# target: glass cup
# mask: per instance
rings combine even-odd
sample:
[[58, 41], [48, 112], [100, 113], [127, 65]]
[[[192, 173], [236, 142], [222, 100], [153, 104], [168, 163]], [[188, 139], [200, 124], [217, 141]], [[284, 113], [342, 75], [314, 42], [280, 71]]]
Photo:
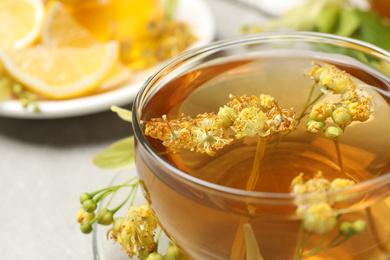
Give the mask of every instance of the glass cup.
[[[144, 195], [153, 208], [161, 226], [172, 241], [191, 259], [387, 259], [390, 255], [390, 224], [387, 219], [390, 212], [390, 177], [389, 173], [390, 129], [387, 124], [389, 115], [390, 53], [368, 43], [332, 35], [308, 32], [290, 32], [258, 34], [220, 41], [204, 47], [184, 53], [167, 64], [149, 78], [138, 93], [133, 108], [133, 122], [136, 147], [136, 167]], [[179, 117], [183, 113], [194, 118], [200, 113], [216, 111], [230, 100], [229, 93], [236, 96], [270, 94], [284, 107], [295, 107], [301, 122], [294, 132], [278, 134], [270, 139], [266, 147], [266, 156], [260, 168], [260, 174], [257, 187], [250, 189], [238, 183], [246, 183], [247, 175], [245, 166], [252, 166], [256, 156], [256, 141], [250, 138], [232, 143], [217, 151], [217, 155], [212, 156], [187, 150], [175, 154], [167, 152], [161, 142], [145, 135], [145, 122], [167, 115], [168, 119]], [[338, 142], [325, 137], [321, 132], [314, 134], [307, 132], [303, 121], [308, 119], [311, 106], [306, 106], [313, 79], [308, 75], [312, 66], [311, 61], [318, 63], [331, 63], [364, 81], [357, 84], [375, 98], [372, 115], [366, 122], [354, 122], [345, 128], [345, 132]], [[310, 178], [319, 170], [330, 181], [336, 178], [352, 179], [358, 183], [343, 189], [329, 190], [317, 193], [294, 193], [289, 187], [295, 176], [302, 172]], [[327, 89], [316, 86], [314, 96], [336, 98]], [[229, 160], [219, 161], [226, 153]]]

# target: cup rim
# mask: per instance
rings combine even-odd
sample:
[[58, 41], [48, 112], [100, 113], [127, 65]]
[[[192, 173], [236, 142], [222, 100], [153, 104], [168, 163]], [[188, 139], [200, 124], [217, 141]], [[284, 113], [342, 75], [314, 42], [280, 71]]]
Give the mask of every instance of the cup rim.
[[[294, 32], [269, 32], [236, 37], [215, 41], [211, 43], [185, 52], [167, 62], [150, 76], [140, 88], [133, 103], [133, 108], [132, 121], [134, 133], [140, 141], [138, 145], [142, 145], [165, 169], [191, 185], [199, 186], [219, 192], [227, 193], [232, 195], [259, 198], [274, 199], [290, 199], [298, 197], [301, 199], [308, 198], [311, 194], [298, 195], [293, 193], [279, 193], [273, 192], [251, 191], [223, 186], [224, 185], [215, 184], [190, 175], [180, 170], [169, 163], [159, 156], [149, 144], [140, 126], [140, 116], [137, 107], [141, 102], [142, 95], [150, 84], [156, 79], [158, 79], [168, 71], [175, 68], [177, 64], [197, 56], [200, 53], [205, 53], [210, 52], [216, 49], [222, 49], [231, 46], [239, 45], [243, 43], [248, 44], [261, 41], [290, 40], [303, 41], [311, 41], [315, 40], [323, 42], [341, 43], [348, 44], [352, 48], [353, 46], [358, 47], [360, 51], [367, 50], [370, 54], [386, 61], [390, 63], [390, 52], [383, 49], [373, 44], [359, 40], [331, 34], [306, 31], [296, 31]], [[384, 186], [390, 183], [390, 172], [377, 177], [361, 182], [338, 191], [327, 191], [323, 193], [332, 197], [336, 194], [364, 193]]]

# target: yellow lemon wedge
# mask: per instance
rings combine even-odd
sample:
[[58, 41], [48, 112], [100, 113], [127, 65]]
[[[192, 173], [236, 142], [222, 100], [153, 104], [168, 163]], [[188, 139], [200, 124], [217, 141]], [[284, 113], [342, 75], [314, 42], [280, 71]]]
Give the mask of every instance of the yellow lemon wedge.
[[71, 15], [66, 12], [63, 5], [59, 2], [50, 2], [47, 9], [47, 14], [44, 22], [42, 32], [41, 41], [45, 46], [66, 47], [84, 47], [93, 45], [98, 43], [98, 40], [93, 37], [91, 33], [74, 19]]
[[73, 48], [69, 47], [63, 48], [58, 48], [39, 46], [27, 48], [19, 50], [10, 50], [0, 49], [0, 59], [8, 73], [16, 80], [23, 84], [27, 89], [46, 97], [53, 99], [61, 99], [76, 98], [90, 93], [98, 88], [100, 83], [104, 80], [117, 63], [118, 59], [119, 48], [117, 42], [110, 42], [102, 44], [97, 44], [89, 47], [79, 48]]
[[[99, 43], [99, 42], [92, 34], [64, 9], [64, 5], [57, 1], [50, 2], [47, 8], [47, 14], [43, 26], [41, 41], [43, 45], [51, 47], [81, 47], [92, 46]], [[130, 70], [119, 61], [118, 61], [108, 74], [104, 80], [96, 90], [96, 94], [109, 91], [120, 87], [130, 79], [132, 74]]]
[[129, 69], [122, 63], [118, 62], [108, 74], [104, 80], [99, 86], [96, 91], [96, 93], [98, 93], [110, 91], [119, 88], [125, 84], [125, 83], [129, 82], [132, 77], [132, 73], [130, 69]]
[[0, 17], [1, 21], [0, 32], [0, 46], [7, 48], [12, 48], [17, 49], [24, 48], [34, 43], [40, 35], [43, 22], [45, 15], [45, 9], [41, 0], [0, 0]]

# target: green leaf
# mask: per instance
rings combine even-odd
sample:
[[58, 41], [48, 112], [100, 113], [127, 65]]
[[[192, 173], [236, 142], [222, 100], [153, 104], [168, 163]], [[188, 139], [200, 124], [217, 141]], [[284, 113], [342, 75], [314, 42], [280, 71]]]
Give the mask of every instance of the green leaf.
[[165, 16], [166, 20], [171, 21], [174, 19], [174, 16], [177, 10], [178, 2], [178, 0], [165, 0], [164, 4], [164, 8]]
[[387, 50], [390, 50], [390, 27], [384, 24], [381, 17], [377, 14], [371, 11], [367, 11], [357, 10], [356, 13], [358, 14], [360, 21], [360, 39], [362, 40], [376, 45]]
[[118, 141], [114, 143], [105, 150], [97, 154], [93, 159], [94, 164], [99, 167], [104, 169], [117, 170], [129, 168], [135, 165], [134, 137], [128, 137]]
[[360, 23], [359, 17], [356, 9], [348, 9], [344, 8], [340, 10], [339, 20], [337, 28], [335, 32], [334, 33], [341, 36], [349, 37], [359, 29]]
[[316, 21], [315, 22], [315, 26], [319, 32], [328, 33], [330, 33], [334, 28], [338, 20], [338, 18], [340, 11], [340, 6], [328, 6], [323, 9], [323, 10], [319, 15]]
[[120, 118], [124, 120], [125, 121], [132, 122], [132, 112], [126, 109], [121, 108], [113, 105], [112, 107], [111, 105], [111, 111], [116, 112]]

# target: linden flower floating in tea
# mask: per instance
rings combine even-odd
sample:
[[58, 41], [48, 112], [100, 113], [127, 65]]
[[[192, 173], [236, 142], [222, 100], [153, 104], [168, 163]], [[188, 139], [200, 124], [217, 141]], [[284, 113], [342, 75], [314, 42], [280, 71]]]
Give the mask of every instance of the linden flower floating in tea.
[[[325, 65], [321, 66], [315, 65], [308, 76], [312, 77], [317, 82], [323, 86], [323, 92], [314, 100], [316, 100], [329, 90], [333, 91], [333, 94], [337, 94], [341, 97], [338, 102], [327, 101], [313, 106], [309, 115], [310, 120], [306, 124], [307, 130], [312, 133], [317, 133], [324, 130], [325, 136], [333, 140], [337, 151], [338, 159], [340, 170], [344, 173], [342, 160], [338, 140], [343, 134], [347, 126], [351, 124], [354, 121], [363, 122], [367, 121], [372, 113], [374, 104], [373, 99], [374, 97], [369, 95], [361, 89], [357, 88], [357, 86], [353, 81], [348, 73], [339, 70], [334, 66]], [[327, 119], [331, 119], [334, 124], [325, 128]]]
[[267, 95], [253, 96], [249, 97], [245, 95], [239, 98], [231, 95], [229, 97], [234, 99], [226, 105], [220, 108], [218, 113], [212, 112], [199, 115], [194, 119], [184, 116], [180, 119], [174, 119], [168, 120], [166, 116], [148, 121], [143, 121], [146, 125], [145, 130], [145, 134], [156, 139], [160, 139], [170, 152], [176, 153], [183, 149], [204, 153], [213, 156], [216, 154], [215, 150], [219, 150], [233, 141], [233, 134], [236, 139], [258, 135], [265, 138], [275, 133], [294, 129], [295, 121], [295, 112], [292, 110], [288, 110], [280, 108], [275, 99], [271, 96]]
[[[296, 196], [296, 203], [298, 207], [295, 213], [303, 219], [299, 233], [297, 246], [295, 260], [306, 258], [317, 254], [324, 250], [335, 247], [345, 242], [355, 235], [362, 234], [366, 229], [366, 222], [360, 219], [353, 222], [347, 221], [343, 221], [339, 226], [339, 232], [334, 238], [330, 239], [329, 236], [331, 232], [337, 224], [338, 220], [341, 216], [333, 209], [333, 205], [338, 202], [344, 201], [350, 199], [352, 195], [337, 195], [333, 201], [329, 201], [326, 195], [327, 191], [340, 191], [355, 184], [353, 180], [342, 178], [337, 178], [332, 181], [326, 180], [320, 170], [314, 177], [305, 182], [303, 172], [294, 178], [291, 184], [293, 192]], [[313, 248], [305, 252], [307, 242], [313, 234], [322, 235], [321, 241]], [[304, 229], [308, 232], [304, 235]]]

